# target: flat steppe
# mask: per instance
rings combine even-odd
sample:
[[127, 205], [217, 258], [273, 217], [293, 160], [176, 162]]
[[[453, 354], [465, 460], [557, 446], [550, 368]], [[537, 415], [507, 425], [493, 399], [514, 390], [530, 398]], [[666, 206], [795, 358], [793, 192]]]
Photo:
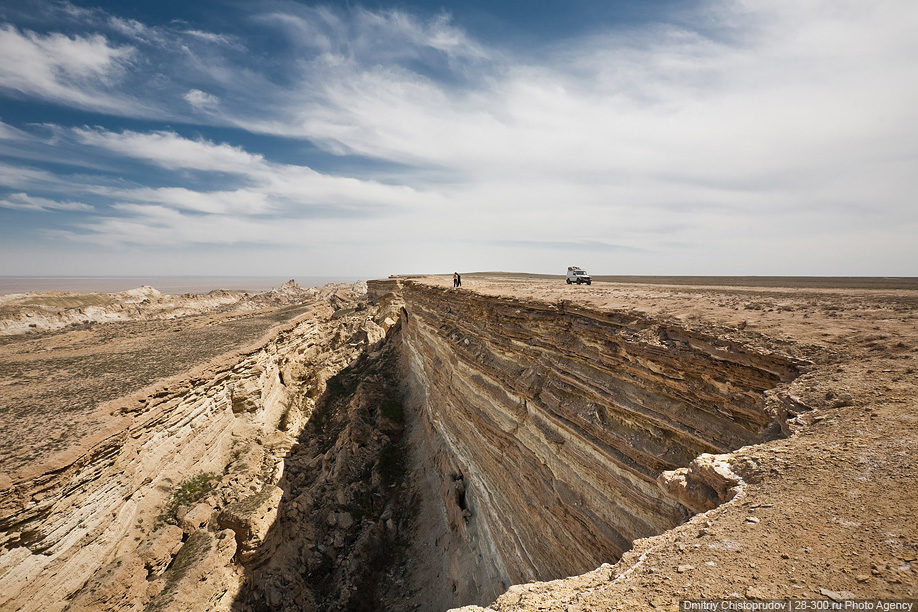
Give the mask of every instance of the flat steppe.
[[[601, 610], [674, 609], [680, 599], [715, 597], [918, 598], [918, 337], [918, 282], [914, 279], [840, 279], [834, 288], [830, 279], [820, 278], [807, 287], [806, 279], [646, 277], [597, 281], [590, 286], [565, 285], [563, 277], [463, 273], [461, 290], [499, 297], [628, 312], [687, 327], [762, 350], [779, 352], [808, 363], [789, 389], [793, 397], [810, 408], [792, 421], [790, 437], [735, 450], [733, 463], [746, 481], [745, 491], [729, 502], [659, 536], [638, 541], [618, 565], [606, 565], [584, 575], [554, 581], [514, 586], [490, 607], [497, 610]], [[407, 277], [410, 281], [452, 288], [452, 275]]]

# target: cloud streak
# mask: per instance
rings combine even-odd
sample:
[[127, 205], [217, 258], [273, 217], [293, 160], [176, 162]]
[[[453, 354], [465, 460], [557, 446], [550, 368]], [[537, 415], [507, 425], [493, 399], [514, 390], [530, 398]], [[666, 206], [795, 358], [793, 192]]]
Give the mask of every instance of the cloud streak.
[[[55, 132], [62, 141], [69, 136], [78, 144], [88, 146], [113, 156], [134, 158], [167, 169], [178, 182], [190, 172], [219, 175], [222, 183], [239, 183], [239, 188], [206, 190], [181, 186], [153, 187], [121, 186], [94, 181], [91, 175], [55, 181], [53, 176], [38, 172], [30, 177], [24, 168], [10, 167], [9, 176], [20, 176], [17, 186], [30, 186], [47, 191], [75, 191], [106, 202], [106, 210], [90, 222], [77, 224], [71, 231], [57, 231], [55, 236], [96, 243], [141, 244], [231, 244], [236, 241], [251, 243], [297, 244], [322, 225], [330, 232], [342, 222], [376, 223], [380, 218], [397, 219], [405, 210], [438, 200], [436, 194], [424, 194], [408, 187], [319, 173], [306, 166], [268, 162], [262, 155], [249, 153], [240, 147], [199, 139], [185, 138], [174, 132], [113, 132], [97, 128], [75, 128], [69, 131], [56, 127]], [[23, 208], [40, 200], [20, 193], [2, 206]], [[49, 200], [41, 200], [49, 210], [53, 203]]]
[[409, 205], [424, 197], [409, 187], [319, 173], [306, 166], [268, 162], [262, 155], [249, 153], [241, 147], [199, 139], [187, 139], [174, 132], [141, 133], [132, 131], [112, 132], [99, 129], [79, 128], [73, 130], [78, 139], [85, 144], [103, 148], [115, 153], [140, 159], [173, 170], [191, 170], [233, 174], [246, 181], [260, 194], [294, 202], [314, 204], [363, 205]]
[[93, 207], [85, 203], [70, 201], [57, 201], [44, 198], [29, 196], [28, 194], [20, 192], [21, 193], [13, 193], [4, 198], [0, 199], [0, 207], [10, 209], [38, 212], [63, 211], [76, 211], [83, 212], [94, 211]]

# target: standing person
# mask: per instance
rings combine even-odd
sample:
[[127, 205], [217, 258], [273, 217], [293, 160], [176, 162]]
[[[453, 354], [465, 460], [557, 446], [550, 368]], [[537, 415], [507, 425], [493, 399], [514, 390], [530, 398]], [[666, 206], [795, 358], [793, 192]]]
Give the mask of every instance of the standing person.
[[457, 272], [456, 275], [456, 285], [457, 287], [461, 287], [461, 274], [460, 276]]
[[454, 272], [453, 279], [453, 285], [455, 289], [459, 286], [459, 277], [458, 272]]

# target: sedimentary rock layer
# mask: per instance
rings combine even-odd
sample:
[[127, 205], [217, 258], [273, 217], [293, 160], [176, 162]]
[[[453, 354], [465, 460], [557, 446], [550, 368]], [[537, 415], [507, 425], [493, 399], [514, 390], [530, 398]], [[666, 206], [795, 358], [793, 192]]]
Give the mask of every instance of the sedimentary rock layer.
[[176, 319], [190, 315], [219, 311], [232, 311], [242, 313], [268, 308], [303, 303], [334, 291], [331, 285], [321, 288], [300, 288], [293, 279], [278, 288], [254, 294], [242, 291], [215, 290], [205, 294], [167, 295], [150, 286], [145, 286], [117, 293], [82, 293], [60, 292], [0, 295], [0, 336], [22, 334], [26, 332], [56, 330], [71, 326], [94, 323], [120, 322], [136, 320]]
[[[441, 501], [438, 526], [427, 525], [419, 534], [418, 550], [441, 550], [436, 572], [443, 577], [442, 593], [430, 595], [441, 604], [490, 600], [511, 584], [578, 573], [619, 558], [635, 539], [658, 534], [684, 521], [692, 512], [655, 484], [662, 472], [686, 466], [701, 453], [720, 453], [780, 435], [780, 412], [766, 402], [764, 392], [793, 379], [799, 371], [793, 360], [628, 313], [491, 297], [433, 287], [421, 283], [385, 281], [368, 285], [371, 298], [395, 290], [404, 302], [402, 314], [403, 371], [414, 422], [411, 429], [419, 484], [428, 487], [427, 498]], [[426, 518], [438, 518], [431, 505]]]
[[[638, 539], [659, 534], [731, 496], [739, 480], [719, 453], [784, 435], [784, 418], [801, 409], [783, 390], [798, 374], [800, 363], [789, 357], [640, 314], [531, 300], [517, 300], [435, 287], [419, 281], [391, 279], [369, 283], [371, 306], [333, 295], [305, 317], [256, 348], [223, 359], [177, 383], [120, 403], [125, 429], [59, 471], [19, 480], [0, 498], [0, 609], [226, 609], [235, 606], [360, 607], [362, 592], [376, 605], [432, 610], [492, 600], [512, 584], [576, 574], [618, 559]], [[317, 419], [303, 429], [318, 404]]]
[[[0, 497], [0, 609], [31, 610], [81, 609], [137, 609], [146, 605], [166, 609], [199, 609], [228, 608], [242, 581], [242, 568], [233, 561], [255, 557], [278, 510], [284, 454], [290, 449], [324, 387], [325, 381], [361, 353], [369, 333], [360, 309], [334, 309], [337, 299], [316, 303], [314, 310], [252, 350], [224, 357], [180, 381], [120, 402], [120, 418], [127, 418], [128, 426], [63, 469], [13, 484]], [[207, 496], [192, 495], [196, 488], [208, 490]], [[178, 503], [193, 497], [192, 505]]]
[[[265, 548], [272, 552], [247, 565], [247, 581], [233, 609], [246, 610], [409, 610], [401, 569], [405, 544], [414, 536], [411, 487], [405, 471], [404, 412], [399, 398], [396, 356], [399, 347], [397, 325], [386, 330], [388, 338], [379, 340], [370, 351], [327, 382], [327, 387], [298, 443], [285, 459], [285, 476], [280, 483], [285, 497]], [[376, 317], [385, 325], [385, 312]]]

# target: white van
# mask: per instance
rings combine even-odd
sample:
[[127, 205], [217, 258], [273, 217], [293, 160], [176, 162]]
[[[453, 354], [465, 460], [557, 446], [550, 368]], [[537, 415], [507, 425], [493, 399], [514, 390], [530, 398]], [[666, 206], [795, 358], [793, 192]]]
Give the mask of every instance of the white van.
[[572, 266], [567, 269], [566, 283], [570, 284], [574, 283], [591, 285], [591, 278], [587, 272], [576, 266]]

